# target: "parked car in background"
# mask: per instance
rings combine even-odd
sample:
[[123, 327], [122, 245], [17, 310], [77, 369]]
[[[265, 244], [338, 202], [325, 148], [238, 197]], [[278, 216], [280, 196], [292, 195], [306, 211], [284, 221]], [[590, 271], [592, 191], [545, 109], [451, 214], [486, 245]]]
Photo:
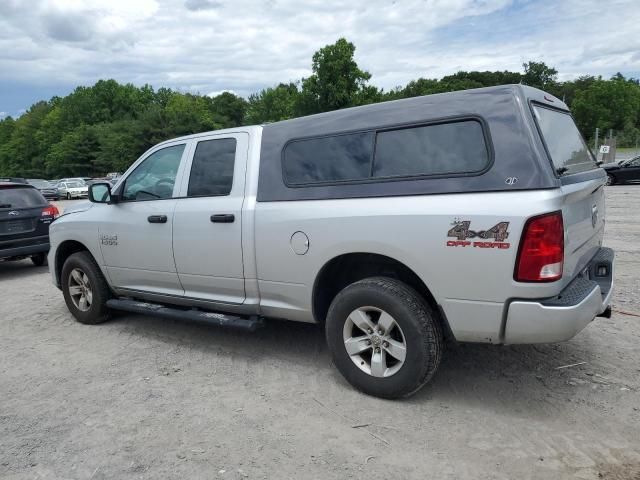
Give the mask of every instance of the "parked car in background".
[[86, 184], [77, 180], [71, 181], [63, 181], [59, 182], [57, 186], [60, 196], [68, 200], [82, 198], [88, 198], [88, 188]]
[[27, 182], [37, 188], [43, 196], [48, 200], [60, 200], [60, 195], [58, 189], [48, 181], [43, 179], [28, 179]]
[[57, 208], [46, 200], [36, 187], [28, 184], [9, 182], [0, 182], [0, 261], [17, 260], [29, 257], [36, 266], [43, 265], [50, 247], [49, 240], [49, 226], [60, 213]]
[[603, 167], [607, 174], [607, 184], [610, 185], [623, 183], [633, 181], [640, 181], [640, 156], [637, 156], [617, 163], [605, 164]]
[[91, 179], [86, 181], [85, 183], [86, 183], [88, 187], [93, 184], [96, 183], [108, 183], [112, 186], [116, 183], [110, 178], [93, 178]]
[[28, 182], [25, 178], [17, 177], [0, 177], [0, 182], [4, 182], [19, 183], [24, 184]]
[[72, 177], [70, 178], [63, 178], [59, 180], [58, 179], [58, 183], [63, 182], [79, 182], [84, 185], [86, 184], [86, 180], [85, 177]]

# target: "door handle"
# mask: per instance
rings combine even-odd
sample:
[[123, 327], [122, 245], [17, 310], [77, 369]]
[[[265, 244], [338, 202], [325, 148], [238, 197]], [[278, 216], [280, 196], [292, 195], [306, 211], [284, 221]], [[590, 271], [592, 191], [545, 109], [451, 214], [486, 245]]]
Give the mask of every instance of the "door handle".
[[167, 221], [167, 216], [165, 215], [152, 215], [147, 218], [147, 219], [149, 223], [166, 223]]
[[232, 223], [236, 220], [234, 214], [215, 214], [210, 217], [211, 222], [216, 223]]

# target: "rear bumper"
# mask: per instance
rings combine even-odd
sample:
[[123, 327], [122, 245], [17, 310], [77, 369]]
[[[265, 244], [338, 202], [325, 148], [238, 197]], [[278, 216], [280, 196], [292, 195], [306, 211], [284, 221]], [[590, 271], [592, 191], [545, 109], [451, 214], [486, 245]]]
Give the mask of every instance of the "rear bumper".
[[[556, 297], [537, 300], [512, 300], [508, 307], [504, 338], [504, 343], [510, 344], [525, 343], [550, 343], [568, 340], [579, 332], [597, 316], [603, 314], [609, 306], [613, 287], [614, 261], [614, 251], [608, 248], [601, 248], [581, 275], [577, 277]], [[604, 269], [606, 269], [606, 275], [602, 275]]]
[[[3, 248], [0, 244], [0, 259], [7, 259], [17, 257], [22, 257], [32, 255], [39, 253], [45, 253], [49, 251], [50, 245], [48, 236], [38, 237], [12, 242], [11, 248]], [[24, 243], [21, 246], [20, 243]]]

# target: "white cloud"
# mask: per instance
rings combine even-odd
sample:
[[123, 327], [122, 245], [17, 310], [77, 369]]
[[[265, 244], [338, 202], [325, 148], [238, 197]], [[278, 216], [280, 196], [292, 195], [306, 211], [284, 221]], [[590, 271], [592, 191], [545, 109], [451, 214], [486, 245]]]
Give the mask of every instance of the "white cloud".
[[344, 35], [357, 46], [356, 58], [361, 67], [371, 71], [374, 85], [390, 88], [421, 76], [438, 77], [463, 69], [521, 70], [521, 62], [537, 58], [557, 67], [564, 79], [587, 73], [610, 75], [618, 71], [640, 71], [640, 38], [637, 34], [639, 12], [636, 1], [614, 1], [605, 8], [596, 0], [539, 1], [513, 3], [507, 0], [375, 0], [346, 2], [337, 0], [233, 0], [32, 0], [0, 0], [0, 80], [47, 86], [54, 78], [57, 84], [88, 85], [100, 78], [115, 78], [121, 82], [146, 83], [192, 91], [217, 93], [229, 90], [246, 95], [257, 89], [309, 75], [312, 52]]

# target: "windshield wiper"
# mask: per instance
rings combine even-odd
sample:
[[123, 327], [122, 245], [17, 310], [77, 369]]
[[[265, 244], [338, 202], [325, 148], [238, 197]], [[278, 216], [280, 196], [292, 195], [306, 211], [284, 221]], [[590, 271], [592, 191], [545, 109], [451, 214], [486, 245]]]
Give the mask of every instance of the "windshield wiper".
[[569, 170], [568, 168], [563, 166], [556, 169], [556, 173], [560, 176], [561, 176]]

